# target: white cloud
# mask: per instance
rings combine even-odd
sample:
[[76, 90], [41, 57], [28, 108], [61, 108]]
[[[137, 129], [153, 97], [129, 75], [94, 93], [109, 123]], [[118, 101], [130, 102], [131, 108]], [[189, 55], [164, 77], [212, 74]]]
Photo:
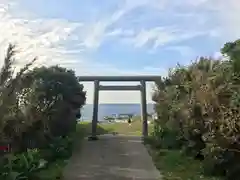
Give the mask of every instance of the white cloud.
[[[218, 10], [218, 16], [220, 20], [221, 18], [221, 24], [226, 36], [233, 40], [240, 37], [240, 4], [239, 0], [229, 0], [228, 2], [221, 0], [222, 1], [219, 1], [217, 12]], [[217, 2], [216, 0], [214, 1]]]
[[112, 37], [110, 36], [117, 37], [115, 36], [121, 37], [122, 36], [126, 37], [130, 37], [134, 35], [134, 31], [132, 30], [125, 30], [121, 28], [117, 28], [119, 29], [115, 29], [111, 32], [107, 33], [107, 37], [108, 36]]
[[[187, 0], [186, 3], [191, 6], [195, 8], [198, 8], [201, 12], [205, 12], [206, 17], [205, 18], [205, 19], [209, 19], [214, 23], [218, 22], [218, 27], [214, 30], [213, 30], [209, 33], [214, 36], [218, 36], [223, 41], [229, 40], [233, 40], [240, 37], [240, 4], [239, 0], [227, 0], [229, 1], [223, 0], [197, 0], [195, 1]], [[197, 16], [197, 13], [193, 13], [192, 16], [195, 17]], [[189, 23], [193, 23], [195, 22], [191, 22]]]
[[[145, 47], [143, 48], [149, 47], [155, 49], [161, 46], [167, 45], [171, 43], [178, 43], [195, 37], [204, 35], [214, 38], [223, 43], [229, 40], [234, 40], [240, 37], [240, 5], [239, 0], [229, 0], [226, 4], [226, 0], [198, 0], [194, 1], [190, 0], [183, 1], [179, 0], [168, 1], [164, 0], [144, 0], [140, 1], [134, 0], [126, 0], [126, 9], [132, 9], [140, 7], [151, 8], [154, 12], [158, 11], [159, 15], [159, 24], [163, 15], [164, 18], [165, 14], [162, 12], [167, 12], [170, 16], [167, 24], [173, 24], [173, 28], [168, 25], [157, 26], [159, 27], [154, 26], [150, 28], [145, 28], [143, 23], [143, 29], [139, 31], [133, 37], [127, 38], [127, 42], [134, 45], [134, 47]], [[180, 22], [175, 22], [174, 19], [170, 19], [175, 16], [181, 16]], [[148, 9], [147, 15], [153, 13]], [[123, 42], [126, 42], [125, 38]]]
[[171, 46], [164, 49], [169, 50], [171, 50], [179, 52], [182, 56], [187, 57], [195, 56], [196, 52], [191, 47], [187, 46]]
[[[240, 4], [239, 0], [227, 0], [229, 1], [223, 0], [195, 0], [197, 1], [188, 0], [184, 1], [185, 3], [180, 4], [180, 1], [176, 0], [174, 0], [179, 2], [179, 6], [183, 7], [187, 5], [199, 10], [194, 13], [191, 13], [192, 17], [197, 17], [199, 13], [199, 12], [203, 12], [202, 16], [205, 15], [205, 19], [211, 21], [207, 23], [213, 23], [213, 24], [217, 22], [218, 26], [214, 29], [210, 29], [209, 32], [211, 36], [216, 36], [223, 41], [230, 40], [234, 40], [240, 37]], [[196, 22], [198, 21], [191, 21], [193, 22], [189, 22], [189, 25], [198, 23]], [[187, 11], [183, 13], [185, 14], [189, 13]], [[204, 25], [208, 25], [210, 24], [206, 24]]]
[[[0, 28], [1, 26], [0, 33], [0, 51], [3, 55], [8, 44], [11, 43], [16, 44], [19, 52], [17, 55], [18, 64], [25, 64], [29, 60], [37, 56], [38, 58], [37, 64], [45, 64], [50, 65], [55, 64], [60, 62], [64, 64], [65, 63], [71, 63], [75, 57], [68, 53], [64, 46], [71, 38], [72, 32], [76, 29], [82, 25], [75, 23], [70, 23], [64, 20], [33, 19], [24, 19], [13, 16], [10, 8], [7, 8], [8, 4], [6, 3], [0, 7]], [[74, 52], [74, 49], [70, 50]]]
[[[9, 42], [16, 43], [20, 52], [18, 59], [18, 65], [23, 65], [37, 55], [39, 60], [36, 65], [43, 64], [49, 65], [58, 64], [74, 69], [78, 75], [104, 75], [147, 74], [157, 74], [166, 75], [166, 70], [151, 67], [146, 67], [142, 70], [136, 71], [127, 71], [117, 68], [112, 64], [103, 64], [85, 57], [84, 53], [93, 49], [97, 49], [108, 38], [119, 38], [115, 41], [127, 40], [135, 47], [145, 47], [150, 44], [152, 49], [168, 44], [179, 42], [201, 35], [208, 34], [217, 38], [230, 39], [230, 40], [240, 36], [240, 4], [238, 0], [229, 0], [227, 3], [223, 0], [200, 0], [194, 1], [188, 0], [184, 1], [178, 0], [169, 1], [165, 0], [125, 0], [123, 5], [113, 13], [103, 12], [106, 18], [100, 17], [94, 22], [78, 23], [70, 22], [64, 19], [43, 19], [18, 8], [15, 8], [20, 1], [14, 0], [0, 0], [0, 52], [2, 58], [7, 46]], [[124, 19], [126, 15], [137, 8], [152, 8], [161, 12], [168, 10], [176, 15], [184, 15], [183, 18], [195, 17], [199, 16], [198, 11], [194, 12], [188, 6], [201, 9], [201, 12], [206, 11], [211, 12], [211, 14], [201, 19], [201, 22], [197, 20], [189, 22], [189, 28], [182, 29], [174, 24], [174, 27], [157, 25], [159, 26], [146, 27], [147, 22], [142, 22], [141, 26], [137, 28], [132, 25], [126, 29], [120, 26], [114, 26], [121, 18], [125, 23], [129, 19]], [[101, 94], [102, 102], [111, 102], [115, 101], [128, 102], [130, 98], [134, 102], [138, 102], [138, 95], [122, 92], [118, 94], [106, 92]], [[214, 20], [219, 21], [219, 27], [204, 31], [206, 21], [206, 17]], [[183, 55], [192, 54], [191, 49], [183, 46], [174, 46], [170, 49], [178, 50]], [[88, 102], [92, 102], [93, 86], [85, 84], [89, 97]], [[193, 30], [196, 23], [201, 26], [196, 26], [196, 30], [199, 27], [199, 31]], [[177, 8], [185, 10], [179, 13]], [[149, 93], [152, 86], [148, 86]], [[151, 99], [148, 92], [148, 101]], [[146, 14], [151, 15], [151, 10]], [[189, 10], [184, 9], [185, 5]]]
[[90, 32], [86, 34], [86, 38], [84, 40], [83, 44], [88, 48], [98, 48], [100, 45], [104, 37], [106, 29], [108, 25], [107, 23], [100, 22], [96, 22], [96, 23], [89, 27], [89, 31], [87, 32]]
[[[2, 58], [8, 44], [9, 43], [17, 43], [19, 52], [18, 55], [18, 61], [17, 65], [21, 66], [36, 56], [38, 57], [38, 61], [36, 65], [44, 64], [45, 65], [53, 65], [57, 64], [74, 69], [78, 75], [114, 75], [136, 74], [140, 72], [129, 72], [115, 68], [114, 66], [107, 64], [97, 63], [82, 56], [80, 52], [99, 46], [104, 35], [107, 24], [98, 23], [93, 26], [87, 26], [81, 23], [72, 23], [62, 19], [35, 19], [30, 16], [23, 19], [15, 16], [11, 13], [11, 9], [5, 7], [9, 4], [1, 2], [0, 13], [1, 18], [0, 21], [0, 50]], [[137, 94], [132, 92], [120, 92], [117, 97], [115, 92], [102, 92], [100, 102], [124, 102], [138, 102], [139, 98]], [[93, 87], [93, 83], [84, 83], [88, 98], [87, 102], [92, 104]], [[126, 31], [123, 33], [132, 33], [131, 31], [119, 30], [116, 34], [121, 33], [121, 31]], [[68, 49], [67, 43], [71, 43], [71, 49]], [[151, 99], [148, 92], [148, 99]], [[80, 44], [82, 49], [78, 49]], [[78, 34], [79, 31], [83, 32]]]
[[172, 27], [154, 27], [156, 28], [151, 28], [147, 30], [141, 30], [136, 36], [132, 37], [127, 41], [131, 43], [137, 48], [146, 46], [149, 43], [151, 43], [151, 47], [154, 49], [158, 48], [159, 46], [163, 46], [168, 44], [171, 43], [176, 43], [193, 38], [194, 37], [205, 34], [207, 32], [199, 32], [183, 31], [183, 30]]
[[111, 31], [111, 30], [108, 29], [121, 18], [130, 10], [128, 6], [124, 7], [126, 8], [120, 9], [115, 12], [109, 17], [93, 23], [88, 27], [87, 28], [85, 32], [85, 39], [83, 43], [83, 46], [85, 46], [88, 48], [94, 49], [98, 48], [109, 35], [112, 36], [127, 35], [132, 34], [132, 30], [125, 30], [119, 29]]
[[213, 53], [213, 56], [211, 56], [215, 59], [219, 59], [223, 58], [223, 56], [221, 52], [217, 52]]
[[175, 37], [172, 33], [167, 33], [164, 28], [158, 27], [148, 30], [143, 30], [138, 33], [132, 40], [133, 43], [135, 47], [141, 47], [146, 45], [149, 41], [153, 40], [154, 42], [154, 47], [156, 47], [160, 44], [165, 44], [163, 43], [171, 41], [176, 38]]
[[[154, 9], [158, 9], [161, 10], [167, 6], [169, 2], [168, 0], [125, 0], [124, 7], [125, 10], [126, 8], [126, 11], [130, 11], [137, 8], [142, 7], [149, 7]], [[173, 4], [172, 2], [171, 4]]]

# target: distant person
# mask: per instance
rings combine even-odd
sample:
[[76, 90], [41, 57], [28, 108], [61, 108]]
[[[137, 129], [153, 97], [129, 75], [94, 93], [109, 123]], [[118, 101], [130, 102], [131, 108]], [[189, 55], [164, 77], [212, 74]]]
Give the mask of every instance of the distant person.
[[131, 122], [132, 122], [130, 115], [128, 118], [128, 122], [129, 126], [131, 126]]

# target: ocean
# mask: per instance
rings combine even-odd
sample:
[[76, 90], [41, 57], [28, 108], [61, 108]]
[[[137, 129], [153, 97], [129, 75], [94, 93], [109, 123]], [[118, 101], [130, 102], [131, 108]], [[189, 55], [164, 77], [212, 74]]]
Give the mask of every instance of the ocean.
[[[100, 121], [102, 121], [105, 115], [106, 116], [110, 116], [113, 114], [128, 114], [141, 115], [141, 105], [139, 104], [99, 104], [98, 119]], [[86, 121], [88, 121], [92, 119], [93, 108], [93, 104], [86, 104], [81, 111], [82, 115], [81, 120]], [[147, 112], [149, 113], [153, 113], [154, 111], [154, 104], [147, 104]]]

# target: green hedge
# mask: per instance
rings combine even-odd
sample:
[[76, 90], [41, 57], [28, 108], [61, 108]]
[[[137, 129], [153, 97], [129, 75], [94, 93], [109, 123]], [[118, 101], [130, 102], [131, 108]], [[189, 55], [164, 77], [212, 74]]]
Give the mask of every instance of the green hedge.
[[222, 176], [230, 180], [235, 179], [239, 179], [240, 173], [240, 168], [239, 164], [240, 160], [240, 113], [239, 109], [240, 105], [240, 40], [234, 42], [226, 43], [221, 50], [223, 54], [228, 57], [228, 60], [218, 60], [202, 57], [197, 61], [186, 67], [182, 66], [177, 66], [174, 70], [170, 71], [168, 76], [155, 83], [157, 88], [153, 96], [153, 100], [157, 103], [155, 108], [160, 119], [155, 122], [155, 130], [153, 136], [160, 148], [174, 148], [183, 149], [189, 155], [203, 161], [205, 173], [209, 174]]

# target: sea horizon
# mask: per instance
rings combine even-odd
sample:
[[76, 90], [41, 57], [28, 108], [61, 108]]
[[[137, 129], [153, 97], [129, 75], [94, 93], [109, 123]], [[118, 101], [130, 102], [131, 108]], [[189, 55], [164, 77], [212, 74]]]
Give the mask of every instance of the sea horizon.
[[[132, 114], [137, 115], [135, 116], [141, 115], [141, 103], [99, 103], [98, 120], [100, 121], [104, 120], [104, 116], [110, 116], [114, 114]], [[81, 111], [82, 115], [81, 119], [79, 120], [88, 121], [92, 119], [93, 109], [93, 104], [85, 104]], [[154, 111], [154, 103], [147, 103], [147, 112], [149, 113], [153, 113]]]

